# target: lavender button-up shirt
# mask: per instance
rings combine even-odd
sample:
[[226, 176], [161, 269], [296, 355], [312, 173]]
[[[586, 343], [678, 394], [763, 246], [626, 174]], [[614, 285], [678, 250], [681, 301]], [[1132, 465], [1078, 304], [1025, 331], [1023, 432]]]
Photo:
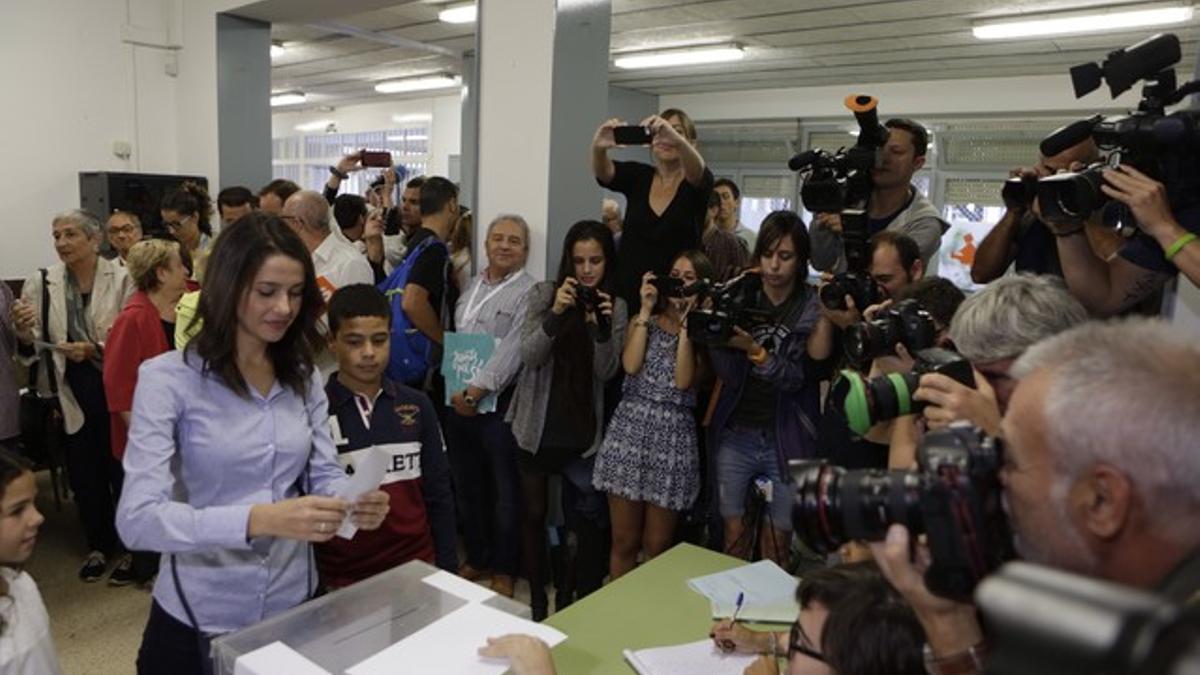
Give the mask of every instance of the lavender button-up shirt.
[[[307, 542], [270, 537], [247, 538], [250, 507], [296, 497], [302, 492], [331, 496], [345, 479], [329, 432], [326, 395], [317, 374], [313, 374], [304, 397], [277, 382], [265, 397], [252, 388], [248, 398], [238, 395], [213, 374], [203, 372], [201, 359], [193, 352], [170, 351], [140, 366], [124, 465], [125, 480], [116, 520], [121, 539], [132, 550], [158, 551], [175, 556], [183, 594], [205, 633], [224, 633], [246, 627], [303, 602], [317, 580]], [[190, 624], [165, 555], [153, 596], [163, 609], [183, 623]]]

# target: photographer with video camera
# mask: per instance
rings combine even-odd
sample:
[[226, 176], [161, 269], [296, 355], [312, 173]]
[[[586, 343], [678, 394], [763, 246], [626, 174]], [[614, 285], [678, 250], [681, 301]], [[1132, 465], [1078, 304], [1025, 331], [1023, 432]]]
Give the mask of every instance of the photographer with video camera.
[[[1114, 99], [1139, 82], [1144, 84], [1137, 110], [1118, 116], [1095, 115], [1060, 128], [1041, 142], [1042, 153], [1051, 155], [1090, 137], [1108, 155], [1103, 162], [1071, 166], [1071, 171], [1038, 180], [1037, 197], [1043, 219], [1057, 236], [1057, 249], [1069, 288], [1094, 315], [1109, 316], [1120, 313], [1161, 289], [1180, 270], [1193, 281], [1200, 280], [1200, 252], [1195, 242], [1200, 229], [1200, 172], [1195, 153], [1200, 140], [1200, 114], [1192, 110], [1165, 111], [1191, 94], [1200, 93], [1200, 81], [1178, 85], [1173, 67], [1181, 58], [1180, 40], [1173, 34], [1162, 34], [1108, 54], [1103, 63], [1087, 63], [1070, 69], [1077, 98], [1091, 92], [1106, 82]], [[1115, 225], [1129, 240], [1116, 256], [1102, 259], [1094, 255], [1084, 236], [1088, 222]]]
[[[752, 262], [761, 269], [761, 292], [754, 294], [755, 306], [742, 308], [757, 317], [753, 327], [735, 326], [727, 343], [709, 349], [713, 367], [722, 383], [709, 428], [708, 447], [716, 449], [716, 474], [726, 551], [742, 557], [750, 557], [749, 543], [761, 534], [762, 554], [781, 564], [786, 562], [791, 530], [789, 492], [785, 482], [787, 459], [816, 456], [815, 433], [819, 410], [819, 380], [807, 373], [815, 346], [810, 338], [819, 314], [816, 292], [805, 283], [810, 241], [803, 221], [792, 211], [774, 211], [763, 220]], [[763, 526], [743, 523], [747, 494], [761, 481], [768, 516]], [[693, 336], [700, 324], [695, 311], [689, 318], [689, 333]]]
[[[1200, 348], [1184, 333], [1159, 320], [1133, 319], [1120, 322], [1082, 324], [1028, 348], [1011, 369], [1018, 381], [1002, 423], [1003, 465], [998, 472], [1017, 551], [1024, 560], [1113, 582], [1154, 590], [1178, 602], [1195, 598], [1200, 589], [1200, 521], [1194, 517], [1200, 502], [1200, 475], [1192, 452], [1200, 427]], [[873, 544], [876, 559], [887, 577], [912, 604], [930, 640], [925, 660], [930, 673], [982, 672], [988, 646], [972, 605], [935, 595], [920, 570], [926, 557], [919, 550], [916, 564], [910, 558], [910, 532], [902, 525], [892, 524], [884, 541]]]
[[1010, 178], [1003, 186], [1002, 197], [1006, 210], [1000, 221], [991, 229], [978, 246], [971, 269], [972, 280], [983, 285], [998, 278], [1012, 265], [1016, 271], [1062, 276], [1062, 270], [1053, 233], [1041, 219], [1036, 197], [1038, 179], [1047, 177], [1068, 169], [1077, 163], [1090, 164], [1099, 158], [1099, 151], [1090, 137], [1052, 156], [1040, 155], [1037, 164], [1032, 167], [1017, 167], [1010, 172]]
[[[926, 270], [932, 269], [942, 236], [949, 226], [940, 216], [935, 206], [911, 184], [913, 175], [924, 166], [929, 139], [928, 131], [919, 123], [910, 119], [894, 118], [884, 123], [889, 132], [879, 163], [870, 173], [872, 188], [868, 204], [867, 236], [886, 230], [901, 232], [912, 238], [919, 246], [921, 259]], [[812, 264], [819, 271], [842, 272], [848, 268], [842, 238], [842, 216], [836, 213], [826, 212], [815, 215], [811, 236], [813, 245]]]

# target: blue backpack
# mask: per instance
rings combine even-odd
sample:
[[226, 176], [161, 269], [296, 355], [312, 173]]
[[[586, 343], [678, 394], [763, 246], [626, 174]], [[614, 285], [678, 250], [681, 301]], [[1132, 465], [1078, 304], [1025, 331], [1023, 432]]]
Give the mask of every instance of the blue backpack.
[[[421, 386], [432, 365], [433, 343], [427, 336], [414, 326], [402, 308], [404, 290], [415, 263], [429, 246], [440, 246], [445, 248], [445, 244], [431, 235], [406, 254], [400, 265], [383, 281], [376, 286], [388, 297], [392, 313], [390, 353], [386, 374], [392, 381]], [[443, 304], [447, 295], [443, 291]], [[442, 311], [444, 321], [445, 307]]]

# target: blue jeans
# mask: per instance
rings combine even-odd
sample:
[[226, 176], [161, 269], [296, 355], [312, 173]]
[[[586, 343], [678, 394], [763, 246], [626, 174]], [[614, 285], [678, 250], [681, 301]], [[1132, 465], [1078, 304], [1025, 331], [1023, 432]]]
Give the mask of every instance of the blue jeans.
[[784, 482], [779, 469], [777, 445], [773, 428], [756, 428], [731, 425], [721, 433], [716, 463], [720, 513], [723, 518], [740, 518], [744, 513], [747, 492], [756, 478], [764, 477], [771, 482], [771, 500], [766, 506], [773, 528], [789, 532], [792, 528], [791, 521], [792, 487]]

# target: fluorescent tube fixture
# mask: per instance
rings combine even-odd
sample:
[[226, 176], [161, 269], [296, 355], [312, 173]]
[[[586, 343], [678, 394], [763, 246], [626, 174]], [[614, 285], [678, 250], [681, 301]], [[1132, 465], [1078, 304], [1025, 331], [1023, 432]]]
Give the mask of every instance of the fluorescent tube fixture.
[[289, 91], [271, 95], [270, 104], [273, 107], [300, 104], [306, 102], [306, 96], [303, 92], [297, 91]]
[[477, 16], [477, 9], [474, 3], [460, 5], [448, 6], [439, 12], [439, 20], [446, 23], [457, 24], [475, 23]]
[[380, 93], [389, 94], [447, 88], [461, 85], [461, 78], [445, 74], [434, 75], [378, 82], [375, 86], [375, 90]]
[[272, 59], [277, 58], [282, 56], [286, 53], [286, 49], [282, 43], [274, 42], [270, 45], [270, 56]]
[[331, 125], [335, 124], [334, 120], [322, 119], [296, 125], [294, 128], [296, 131], [307, 132], [325, 131]]
[[390, 142], [419, 141], [425, 141], [429, 139], [426, 135], [411, 135], [407, 136], [399, 135], [390, 135], [385, 138]]
[[399, 123], [407, 123], [414, 122], [429, 121], [432, 119], [432, 115], [425, 113], [412, 113], [414, 114], [396, 115], [392, 116], [393, 121]]
[[706, 45], [705, 46], [622, 54], [615, 57], [614, 66], [623, 69], [642, 69], [705, 64], [740, 60], [745, 57], [744, 49], [738, 44]]
[[1161, 6], [1156, 8], [1140, 9], [1123, 9], [1101, 12], [1044, 15], [1040, 17], [1029, 16], [1018, 20], [982, 23], [972, 27], [975, 38], [986, 40], [995, 39], [1008, 39], [1079, 34], [1119, 30], [1127, 30], [1145, 27], [1186, 22], [1192, 19], [1194, 11], [1191, 6]]

